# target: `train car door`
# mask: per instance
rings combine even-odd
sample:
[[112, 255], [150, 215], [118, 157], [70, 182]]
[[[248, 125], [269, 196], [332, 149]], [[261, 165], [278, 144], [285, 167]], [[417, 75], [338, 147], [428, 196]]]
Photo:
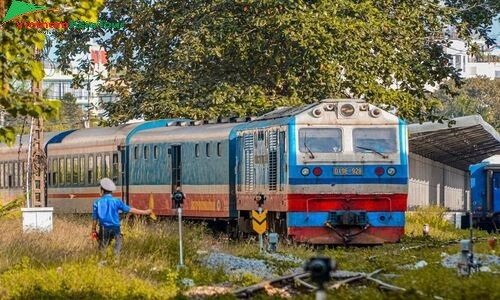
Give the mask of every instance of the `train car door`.
[[497, 212], [500, 211], [500, 172], [496, 171], [498, 172], [493, 172], [492, 184], [493, 188], [493, 211]]
[[175, 192], [176, 186], [180, 186], [182, 181], [181, 178], [182, 173], [181, 172], [181, 165], [182, 167], [181, 158], [181, 145], [172, 145], [170, 150], [171, 156], [171, 164], [172, 168], [171, 181], [171, 189], [173, 194], [174, 190]]

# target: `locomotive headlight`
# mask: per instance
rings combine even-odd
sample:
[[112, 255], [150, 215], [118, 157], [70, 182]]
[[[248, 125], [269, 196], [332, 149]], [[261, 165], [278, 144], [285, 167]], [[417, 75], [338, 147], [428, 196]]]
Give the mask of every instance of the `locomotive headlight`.
[[355, 111], [355, 109], [353, 105], [351, 104], [343, 104], [340, 109], [341, 114], [346, 117], [349, 117], [353, 115]]
[[394, 176], [396, 173], [396, 169], [392, 167], [389, 167], [386, 171], [389, 176]]
[[302, 168], [301, 173], [303, 176], [307, 176], [311, 173], [310, 172], [309, 168], [305, 167], [303, 168]]

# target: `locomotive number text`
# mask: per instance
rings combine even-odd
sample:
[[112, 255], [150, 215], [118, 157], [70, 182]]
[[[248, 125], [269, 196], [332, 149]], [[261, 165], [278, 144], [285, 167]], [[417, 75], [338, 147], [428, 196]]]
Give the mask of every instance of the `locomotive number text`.
[[333, 174], [336, 175], [355, 175], [360, 176], [358, 175], [363, 175], [363, 168], [359, 167], [334, 167], [333, 170]]

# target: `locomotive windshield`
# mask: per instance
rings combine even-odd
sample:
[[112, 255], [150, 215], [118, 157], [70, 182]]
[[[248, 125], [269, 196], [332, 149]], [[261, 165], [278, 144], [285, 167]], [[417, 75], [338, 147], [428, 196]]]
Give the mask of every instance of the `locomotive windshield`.
[[299, 148], [300, 152], [307, 153], [333, 153], [342, 151], [342, 133], [340, 129], [336, 128], [303, 128], [299, 130]]
[[386, 153], [393, 153], [397, 152], [397, 133], [396, 128], [357, 128], [353, 130], [353, 144], [355, 152], [363, 152]]

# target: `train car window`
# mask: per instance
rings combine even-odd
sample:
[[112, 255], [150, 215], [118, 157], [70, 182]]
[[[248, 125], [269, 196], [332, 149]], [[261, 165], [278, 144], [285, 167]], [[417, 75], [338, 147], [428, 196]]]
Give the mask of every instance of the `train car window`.
[[206, 143], [206, 157], [210, 157], [210, 143]]
[[4, 164], [2, 163], [0, 163], [0, 188], [3, 188], [4, 186]]
[[397, 152], [397, 132], [396, 128], [355, 128], [353, 131], [353, 147], [355, 152], [393, 153]]
[[342, 133], [341, 129], [337, 128], [300, 128], [299, 131], [299, 151], [303, 153], [308, 153], [313, 155], [315, 153], [336, 153], [341, 152], [343, 148], [342, 139]]
[[102, 178], [103, 171], [102, 164], [102, 157], [99, 155], [97, 155], [96, 158], [96, 182], [99, 182]]
[[20, 163], [20, 186], [23, 186], [24, 184], [25, 177], [24, 176], [26, 172], [26, 162], [24, 161]]
[[149, 155], [148, 156], [149, 152], [149, 148], [148, 146], [144, 146], [143, 149], [143, 157], [146, 161], [147, 160]]
[[58, 169], [58, 161], [57, 159], [53, 159], [52, 162], [52, 185], [55, 186], [57, 185]]
[[12, 162], [9, 162], [7, 165], [6, 176], [7, 176], [6, 180], [7, 178], [6, 184], [7, 188], [11, 188], [13, 184], [12, 179], [13, 181], [12, 174]]
[[153, 159], [156, 159], [154, 160], [158, 159], [158, 153], [159, 155], [158, 146], [156, 145], [154, 145], [153, 150]]
[[139, 155], [139, 150], [138, 146], [135, 146], [134, 149], [134, 159], [138, 159]]
[[79, 164], [78, 161], [78, 157], [73, 157], [72, 175], [73, 176], [72, 180], [73, 184], [78, 184], [79, 180], [78, 179], [79, 172], [78, 168]]
[[93, 185], [94, 183], [94, 159], [93, 155], [89, 155], [88, 158], [87, 178], [87, 182], [89, 185]]
[[71, 185], [72, 181], [71, 162], [71, 158], [66, 158], [66, 184]]
[[19, 166], [17, 162], [15, 162], [14, 165], [14, 187], [18, 187], [19, 185]]
[[113, 153], [112, 160], [112, 172], [113, 180], [114, 182], [118, 182], [119, 177], [119, 166], [118, 153]]
[[111, 177], [110, 170], [110, 156], [111, 155], [107, 154], [105, 155], [104, 156], [104, 177], [106, 177], [110, 178]]
[[217, 156], [221, 157], [222, 155], [222, 149], [221, 142], [218, 142], [217, 145]]
[[80, 184], [84, 184], [85, 182], [85, 157], [81, 156], [80, 158], [79, 175], [79, 182]]
[[199, 144], [195, 144], [195, 157], [199, 158], [198, 157], [200, 156], [200, 153]]
[[64, 185], [65, 180], [64, 173], [64, 160], [63, 158], [59, 158], [59, 184], [60, 186]]

